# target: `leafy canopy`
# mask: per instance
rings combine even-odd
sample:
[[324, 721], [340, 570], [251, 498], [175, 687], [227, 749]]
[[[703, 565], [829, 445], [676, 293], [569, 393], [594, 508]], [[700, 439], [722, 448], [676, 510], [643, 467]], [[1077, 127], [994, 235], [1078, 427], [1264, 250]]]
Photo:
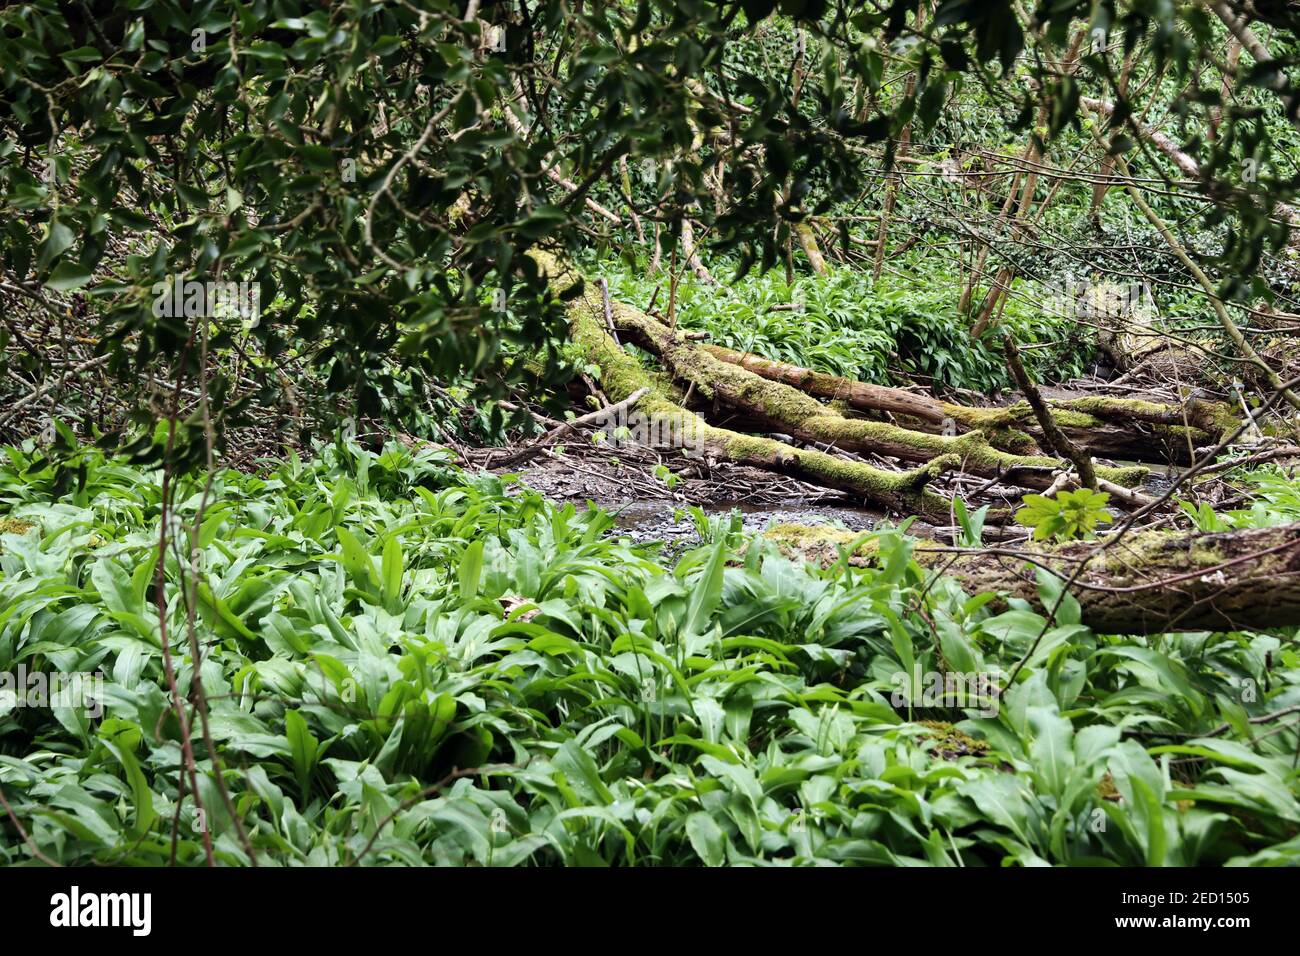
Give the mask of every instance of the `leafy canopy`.
[[[75, 3], [39, 0], [0, 9], [0, 265], [31, 296], [84, 296], [104, 320], [118, 375], [164, 358], [184, 377], [197, 374], [196, 324], [184, 317], [154, 315], [155, 287], [174, 278], [256, 281], [263, 307], [256, 322], [219, 322], [213, 349], [256, 343], [264, 389], [279, 389], [274, 361], [285, 354], [308, 355], [330, 392], [350, 396], [362, 414], [374, 413], [392, 382], [383, 358], [397, 351], [423, 377], [445, 381], [469, 373], [496, 395], [527, 376], [561, 377], [562, 314], [523, 250], [540, 241], [576, 248], [623, 234], [585, 204], [622, 208], [629, 186], [674, 235], [683, 209], [699, 210], [720, 248], [738, 251], [742, 268], [776, 263], [791, 224], [857, 193], [909, 122], [921, 136], [932, 129], [956, 84], [972, 80], [1018, 108], [1018, 127], [1049, 138], [1077, 120], [1081, 89], [1113, 99], [1115, 132], [1134, 115], [1115, 73], [1118, 56], [1140, 47], [1153, 66], [1192, 91], [1170, 105], [1185, 120], [1215, 204], [1208, 215], [1235, 217], [1224, 254], [1240, 278], [1286, 231], [1267, 214], [1297, 191], [1293, 179], [1268, 165], [1242, 183], [1241, 160], [1270, 155], [1265, 108], [1228, 106], [1212, 142], [1195, 133], [1221, 104], [1215, 47], [1225, 28], [1202, 4], [1043, 2], [1024, 23], [1009, 0], [948, 0], [933, 8], [908, 0], [869, 6], [820, 2], [455, 3], [444, 0], [319, 4], [305, 0], [91, 0]], [[777, 16], [802, 33], [807, 82], [796, 91], [788, 68], [761, 67], [746, 52], [760, 26]], [[1237, 81], [1276, 93], [1276, 108], [1294, 117], [1293, 44], [1268, 61], [1242, 64]], [[1083, 44], [1078, 76], [1060, 73], [1061, 56], [1082, 29], [1107, 41]], [[230, 373], [219, 368], [210, 384], [214, 407], [237, 412]], [[704, 177], [718, 169], [724, 204], [715, 210]], [[625, 160], [648, 172], [635, 183], [616, 174]], [[1271, 22], [1286, 28], [1295, 15], [1270, 8]], [[1226, 293], [1242, 296], [1251, 290], [1235, 279]], [[1117, 134], [1113, 149], [1131, 149], [1135, 141]], [[175, 454], [197, 456], [181, 435]]]

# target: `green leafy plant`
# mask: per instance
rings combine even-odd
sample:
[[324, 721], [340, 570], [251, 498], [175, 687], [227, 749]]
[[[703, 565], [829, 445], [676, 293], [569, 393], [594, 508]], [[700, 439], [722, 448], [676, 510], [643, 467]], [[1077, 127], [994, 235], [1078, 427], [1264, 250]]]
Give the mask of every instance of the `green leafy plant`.
[[[968, 319], [958, 314], [955, 291], [962, 283], [949, 267], [914, 255], [907, 263], [909, 277], [904, 280], [890, 274], [873, 283], [869, 274], [844, 268], [828, 276], [798, 276], [790, 283], [778, 272], [750, 275], [719, 290], [688, 275], [677, 289], [676, 314], [679, 327], [708, 333], [711, 341], [733, 349], [863, 381], [887, 384], [901, 372], [930, 379], [938, 386], [989, 391], [1013, 385], [999, 351], [983, 339], [971, 341]], [[1081, 373], [1091, 358], [1091, 348], [1079, 340], [1076, 323], [1063, 316], [1046, 314], [1013, 299], [1001, 320], [1026, 345], [1025, 360], [1035, 377], [1045, 381], [1062, 380]], [[618, 260], [602, 260], [592, 269], [609, 278], [612, 296], [642, 305], [653, 298], [658, 281]], [[734, 269], [734, 262], [722, 258], [711, 263], [721, 279]]]
[[[872, 565], [804, 563], [743, 532], [739, 515], [683, 511], [706, 541], [670, 560], [626, 539], [604, 511], [552, 505], [524, 486], [458, 470], [443, 454], [391, 445], [378, 454], [341, 442], [259, 474], [217, 472], [195, 543], [202, 581], [196, 626], [204, 660], [197, 674], [186, 637], [185, 566], [167, 559], [160, 574], [177, 680], [206, 690], [212, 747], [195, 746], [198, 794], [179, 784], [180, 738], [161, 657], [155, 552], [161, 503], [157, 475], [88, 450], [58, 466], [33, 449], [8, 448], [0, 459], [0, 673], [103, 671], [103, 715], [28, 705], [0, 686], [0, 787], [27, 836], [0, 818], [0, 864], [154, 865], [174, 860], [204, 864], [203, 820], [220, 864], [361, 865], [1175, 865], [1300, 863], [1300, 788], [1293, 766], [1298, 728], [1273, 717], [1295, 706], [1300, 667], [1292, 636], [1240, 633], [1140, 638], [1094, 634], [1050, 575], [1039, 582], [1054, 619], [1021, 606], [1001, 609], [920, 567], [904, 529], [878, 528]], [[1007, 673], [1023, 660], [1018, 680], [988, 706], [893, 706], [899, 674]], [[179, 517], [194, 524], [205, 481], [178, 477]], [[966, 515], [966, 542], [978, 540], [978, 515]], [[232, 816], [215, 783], [219, 773], [229, 791]]]
[[671, 490], [681, 481], [680, 476], [673, 472], [664, 464], [655, 465], [653, 472], [655, 478]]
[[1079, 489], [1072, 491], [1060, 491], [1053, 497], [1034, 494], [1024, 495], [1024, 506], [1015, 513], [1015, 520], [1019, 524], [1033, 529], [1033, 539], [1037, 541], [1052, 539], [1067, 541], [1092, 537], [1098, 524], [1110, 523], [1113, 519], [1106, 506], [1110, 494], [1086, 489]]
[[982, 506], [973, 513], [970, 513], [964, 501], [959, 497], [954, 497], [953, 502], [953, 509], [958, 525], [962, 531], [961, 544], [967, 547], [977, 547], [982, 544], [984, 527], [989, 507], [988, 505]]

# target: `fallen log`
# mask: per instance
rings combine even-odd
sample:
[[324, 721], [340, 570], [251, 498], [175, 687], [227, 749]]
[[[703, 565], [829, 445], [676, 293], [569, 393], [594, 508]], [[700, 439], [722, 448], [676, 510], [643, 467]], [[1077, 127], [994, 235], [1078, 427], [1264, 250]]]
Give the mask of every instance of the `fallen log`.
[[[755, 374], [743, 368], [724, 362], [641, 311], [616, 303], [614, 321], [619, 331], [656, 356], [677, 379], [692, 384], [704, 399], [712, 400], [798, 440], [859, 453], [871, 453], [915, 463], [927, 463], [941, 457], [956, 456], [963, 472], [1038, 490], [1047, 489], [1064, 463], [1055, 457], [1011, 454], [994, 447], [980, 429], [953, 436], [916, 431], [882, 422], [846, 418], [799, 389]], [[1127, 488], [1141, 483], [1148, 471], [1140, 467], [1116, 468], [1098, 467], [1098, 475]]]
[[[1099, 345], [1124, 374], [1123, 381], [1148, 383], [1159, 382], [1181, 386], [1192, 395], [1226, 394], [1233, 404], [1194, 398], [1195, 405], [1223, 410], [1223, 433], [1236, 427], [1245, 411], [1238, 393], [1243, 386], [1262, 395], [1271, 393], [1275, 386], [1255, 363], [1247, 361], [1224, 361], [1215, 354], [1222, 346], [1212, 341], [1201, 347], [1195, 340], [1182, 341], [1156, 331], [1138, 327], [1103, 329], [1098, 336]], [[1252, 318], [1252, 327], [1259, 336], [1258, 355], [1270, 373], [1282, 380], [1290, 381], [1300, 374], [1300, 338], [1289, 316], [1272, 317], [1262, 311]], [[1292, 426], [1285, 431], [1296, 434]]]
[[[670, 397], [670, 385], [658, 378], [612, 339], [603, 324], [604, 304], [592, 285], [587, 285], [582, 293], [567, 304], [570, 336], [589, 360], [600, 368], [600, 384], [612, 402], [618, 403], [643, 390], [636, 407], [651, 420], [655, 433], [667, 436], [696, 455], [760, 468], [846, 493], [866, 503], [906, 515], [914, 514], [939, 523], [949, 521], [950, 501], [925, 488], [930, 481], [961, 463], [955, 456], [941, 456], [919, 468], [897, 474], [820, 451], [796, 448], [780, 441], [712, 426]], [[581, 281], [581, 277], [547, 252], [532, 250], [529, 254], [550, 277], [557, 292]], [[632, 311], [621, 303], [614, 302], [615, 313]]]
[[[1190, 465], [1188, 448], [1210, 445], [1238, 423], [1231, 407], [1223, 403], [1194, 398], [1181, 405], [1140, 399], [1091, 396], [1048, 401], [1050, 411], [1067, 436], [1092, 456]], [[867, 412], [885, 412], [905, 418], [904, 424], [930, 432], [950, 421], [958, 433], [981, 429], [993, 446], [1012, 453], [1035, 454], [1042, 446], [1044, 437], [1027, 401], [1003, 407], [974, 407], [958, 405], [907, 390], [865, 383], [713, 345], [702, 346], [715, 358], [830, 401], [840, 401], [854, 409]]]
[[1189, 387], [1216, 387], [1220, 384], [1216, 370], [1193, 342], [1180, 340], [1155, 329], [1136, 323], [1116, 323], [1114, 327], [1099, 327], [1097, 341], [1101, 350], [1116, 368], [1125, 373], [1122, 380], [1135, 382], [1180, 384]]
[[[1184, 631], [1258, 629], [1300, 625], [1300, 523], [1283, 526], [1216, 533], [1169, 533], [1153, 531], [1131, 533], [1090, 561], [1070, 592], [1080, 604], [1082, 623], [1102, 634], [1149, 634]], [[1020, 598], [1045, 613], [1038, 590], [1037, 572], [1044, 567], [1068, 581], [1081, 560], [1098, 551], [1101, 542], [1074, 542], [1056, 545], [1029, 545], [1022, 551], [1001, 548], [957, 549], [922, 540], [913, 552], [918, 564], [956, 578], [969, 593], [995, 591], [1000, 597], [990, 605], [995, 610], [1007, 609], [1009, 599]], [[829, 563], [840, 559], [840, 551], [863, 535], [837, 529], [799, 525], [776, 525], [764, 534], [784, 551]], [[874, 560], [875, 543], [867, 540], [849, 558], [851, 564], [868, 565]]]

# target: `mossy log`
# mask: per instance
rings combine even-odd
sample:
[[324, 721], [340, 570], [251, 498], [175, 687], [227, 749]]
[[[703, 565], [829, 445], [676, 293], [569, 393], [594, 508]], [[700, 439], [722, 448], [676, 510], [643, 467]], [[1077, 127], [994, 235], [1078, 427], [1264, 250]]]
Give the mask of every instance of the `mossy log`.
[[[1212, 444], [1238, 422], [1229, 405], [1195, 399], [1182, 406], [1138, 399], [1089, 396], [1048, 401], [1053, 417], [1069, 439], [1092, 456], [1190, 465], [1189, 449]], [[966, 407], [907, 390], [865, 383], [713, 345], [702, 346], [714, 357], [771, 380], [782, 382], [817, 397], [842, 402], [861, 412], [887, 412], [902, 419], [902, 424], [924, 431], [936, 431], [950, 420], [959, 432], [981, 430], [995, 448], [1018, 454], [1036, 454], [1043, 446], [1043, 435], [1027, 401], [1003, 407]]]
[[[882, 422], [846, 418], [802, 390], [779, 381], [765, 378], [739, 366], [718, 359], [708, 350], [691, 343], [655, 319], [638, 310], [615, 303], [614, 316], [615, 328], [658, 357], [676, 378], [691, 383], [702, 397], [769, 424], [771, 428], [801, 441], [854, 452], [878, 454], [909, 462], [926, 463], [942, 457], [956, 456], [963, 472], [1035, 489], [1049, 488], [1057, 470], [1069, 465], [1058, 458], [1035, 455], [1015, 455], [994, 447], [980, 429], [956, 437], [917, 431]], [[1148, 472], [1144, 467], [1110, 468], [1098, 468], [1098, 476], [1128, 488], [1141, 483]]]
[[[590, 285], [567, 305], [570, 335], [588, 360], [599, 366], [601, 386], [612, 402], [619, 402], [644, 389], [636, 408], [658, 424], [656, 429], [704, 456], [768, 470], [817, 485], [842, 491], [868, 504], [902, 514], [946, 522], [950, 516], [950, 501], [926, 489], [927, 482], [960, 464], [956, 457], [941, 457], [917, 469], [897, 474], [819, 451], [800, 449], [773, 439], [745, 434], [712, 426], [673, 399], [670, 385], [653, 374], [611, 338], [604, 326], [604, 304], [599, 293]], [[555, 287], [561, 291], [581, 278], [549, 253], [534, 249], [530, 254], [552, 278]], [[633, 311], [622, 303], [614, 302], [615, 318]]]
[[[1216, 356], [1225, 346], [1211, 339], [1202, 344], [1193, 339], [1180, 339], [1140, 326], [1103, 329], [1098, 336], [1099, 345], [1123, 372], [1125, 381], [1161, 383], [1198, 396], [1212, 392], [1229, 396], [1229, 403], [1202, 401], [1194, 403], [1210, 410], [1218, 410], [1210, 421], [1220, 421], [1223, 427], [1205, 445], [1216, 444], [1224, 432], [1233, 431], [1240, 423], [1240, 401], [1235, 392], [1243, 382], [1247, 391], [1262, 396], [1272, 395], [1278, 385], [1300, 374], [1300, 339], [1291, 320], [1283, 316], [1274, 317], [1266, 310], [1252, 316], [1251, 329], [1255, 334], [1257, 361], [1226, 361]], [[1282, 433], [1295, 437], [1297, 426], [1281, 428]], [[1273, 425], [1260, 423], [1266, 433], [1276, 431], [1276, 418]]]
[[[1285, 526], [1214, 533], [1169, 533], [1154, 531], [1132, 533], [1091, 560], [1071, 592], [1081, 607], [1082, 623], [1103, 634], [1149, 634], [1181, 631], [1257, 629], [1300, 625], [1300, 523]], [[1020, 553], [999, 549], [961, 550], [921, 541], [913, 552], [918, 563], [958, 579], [969, 593], [993, 591], [1001, 596], [991, 607], [1005, 610], [1009, 598], [1021, 598], [1043, 611], [1035, 573], [1044, 566], [1068, 581], [1081, 560], [1098, 551], [1100, 541], [1030, 546]], [[829, 562], [839, 559], [840, 550], [862, 536], [853, 532], [801, 525], [777, 525], [764, 535], [786, 551]], [[874, 561], [874, 542], [867, 541], [849, 560], [863, 566]]]

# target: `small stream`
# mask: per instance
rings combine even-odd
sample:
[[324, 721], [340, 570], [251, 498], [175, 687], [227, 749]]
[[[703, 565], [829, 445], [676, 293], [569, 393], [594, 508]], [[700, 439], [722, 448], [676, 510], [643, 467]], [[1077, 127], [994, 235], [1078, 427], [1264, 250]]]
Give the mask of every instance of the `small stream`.
[[[757, 503], [740, 500], [703, 503], [698, 506], [709, 516], [726, 516], [734, 510], [741, 514], [743, 530], [755, 535], [776, 524], [827, 524], [857, 532], [873, 530], [886, 518], [885, 511], [858, 506], [833, 498], [825, 501], [793, 498], [775, 503]], [[637, 543], [664, 542], [666, 554], [675, 554], [694, 546], [699, 542], [694, 520], [684, 511], [690, 503], [661, 499], [636, 499], [623, 502], [602, 502], [602, 506], [615, 517], [615, 529], [610, 533]], [[1165, 468], [1137, 462], [1117, 462], [1120, 466], [1144, 464], [1152, 470], [1143, 490], [1150, 495], [1159, 496], [1172, 484]], [[913, 532], [924, 534], [925, 524], [916, 524]], [[682, 511], [680, 519], [675, 521], [675, 512]]]
[[[787, 523], [808, 524], [831, 524], [855, 531], [872, 530], [884, 517], [884, 512], [837, 502], [802, 501], [796, 499], [779, 504], [758, 504], [742, 501], [723, 501], [700, 506], [706, 514], [725, 516], [734, 510], [740, 513], [744, 530], [751, 533], [759, 533], [771, 525]], [[617, 534], [639, 543], [663, 541], [672, 551], [690, 547], [698, 540], [694, 522], [685, 512], [680, 520], [674, 521], [675, 509], [686, 509], [684, 504], [663, 500], [634, 500], [617, 506], [607, 506], [616, 519]]]

